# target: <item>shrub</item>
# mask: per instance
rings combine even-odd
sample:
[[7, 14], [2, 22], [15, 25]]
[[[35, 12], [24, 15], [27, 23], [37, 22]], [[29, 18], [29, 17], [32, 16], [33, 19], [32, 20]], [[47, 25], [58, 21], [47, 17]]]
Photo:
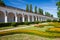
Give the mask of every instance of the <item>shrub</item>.
[[14, 23], [0, 23], [0, 27], [12, 26], [17, 27], [15, 26], [21, 25], [25, 25], [34, 24], [38, 24], [40, 22], [21, 22], [17, 23], [13, 22]]
[[59, 22], [57, 20], [53, 20], [53, 22]]
[[47, 22], [51, 22], [51, 20], [49, 19], [47, 19]]
[[17, 26], [16, 23], [11, 23], [11, 27], [12, 26], [16, 27]]
[[0, 23], [0, 27], [2, 27], [11, 26], [11, 23]]
[[24, 25], [29, 25], [29, 22], [24, 22]]

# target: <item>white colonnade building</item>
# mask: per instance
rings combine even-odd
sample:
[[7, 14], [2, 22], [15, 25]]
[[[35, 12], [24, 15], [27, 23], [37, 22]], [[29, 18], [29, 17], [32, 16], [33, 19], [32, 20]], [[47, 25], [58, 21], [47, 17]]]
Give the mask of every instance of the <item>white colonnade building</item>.
[[37, 13], [26, 12], [25, 10], [12, 7], [7, 7], [9, 6], [5, 7], [1, 7], [0, 5], [0, 22], [6, 22], [4, 23], [13, 22], [27, 22], [25, 21], [29, 22], [42, 21], [47, 21], [47, 19], [54, 20], [58, 20], [55, 18], [49, 17], [42, 15], [41, 15]]

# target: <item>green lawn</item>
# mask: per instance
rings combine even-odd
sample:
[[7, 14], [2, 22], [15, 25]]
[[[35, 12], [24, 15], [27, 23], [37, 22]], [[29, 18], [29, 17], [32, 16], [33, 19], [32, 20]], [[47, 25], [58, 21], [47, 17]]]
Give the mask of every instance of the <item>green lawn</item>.
[[[0, 30], [10, 29], [13, 28], [17, 28], [13, 26], [9, 26], [7, 27], [0, 27]], [[23, 27], [28, 25], [19, 25], [16, 27]]]
[[[38, 27], [30, 26], [32, 27], [22, 28], [14, 30], [6, 31], [5, 31], [1, 33], [0, 31], [0, 36], [2, 34], [3, 36], [3, 34], [6, 35], [3, 33], [5, 33], [10, 34], [10, 32], [12, 37], [14, 33], [15, 35], [15, 33], [20, 35], [22, 33], [23, 34], [25, 34], [37, 36], [42, 37], [44, 39], [45, 38], [49, 38], [45, 40], [55, 40], [55, 38], [56, 38], [60, 39], [60, 33], [55, 33], [47, 32], [46, 30], [49, 28], [54, 28], [54, 26], [50, 26]], [[9, 39], [9, 35], [7, 35], [6, 36], [8, 36]], [[4, 38], [2, 37], [4, 36], [0, 37], [0, 38]], [[23, 36], [25, 35], [21, 35]], [[17, 37], [18, 37], [18, 36], [15, 36]], [[14, 38], [13, 36], [12, 38]], [[19, 25], [19, 27], [20, 27], [20, 26]], [[25, 27], [25, 26], [24, 25], [24, 27]], [[12, 33], [13, 33], [13, 34], [12, 35]], [[20, 37], [22, 36], [19, 36]], [[32, 37], [33, 36], [31, 36], [31, 37]], [[22, 38], [23, 38], [24, 37], [22, 37]], [[31, 40], [32, 40], [32, 39], [31, 38]], [[18, 38], [18, 39], [19, 39], [19, 38]]]
[[48, 28], [51, 28], [55, 26], [46, 26], [39, 28], [41, 27], [36, 27], [32, 26], [34, 27], [23, 28], [23, 29], [30, 30], [36, 30], [45, 32]]
[[60, 38], [50, 38], [42, 37], [34, 35], [26, 34], [15, 34], [11, 35], [8, 35], [0, 37], [0, 40], [59, 40]]
[[8, 29], [15, 28], [13, 26], [10, 26], [6, 27], [0, 27], [0, 30]]

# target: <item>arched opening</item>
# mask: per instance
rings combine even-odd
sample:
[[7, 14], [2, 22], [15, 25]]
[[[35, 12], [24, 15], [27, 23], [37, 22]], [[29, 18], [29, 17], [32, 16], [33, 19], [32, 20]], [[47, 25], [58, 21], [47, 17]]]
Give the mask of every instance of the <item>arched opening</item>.
[[7, 21], [10, 22], [15, 22], [15, 15], [11, 12], [9, 13], [8, 13], [7, 17]]
[[0, 22], [5, 22], [5, 16], [3, 12], [1, 10], [0, 12]]
[[38, 20], [38, 15], [37, 17], [37, 22]]
[[27, 22], [28, 22], [28, 16], [26, 15], [24, 15], [24, 21]]
[[41, 21], [41, 17], [39, 17], [39, 21]]
[[21, 14], [17, 14], [17, 22], [22, 22], [22, 15]]
[[30, 14], [30, 22], [32, 22], [32, 16]]
[[34, 21], [36, 21], [36, 17], [34, 15]]

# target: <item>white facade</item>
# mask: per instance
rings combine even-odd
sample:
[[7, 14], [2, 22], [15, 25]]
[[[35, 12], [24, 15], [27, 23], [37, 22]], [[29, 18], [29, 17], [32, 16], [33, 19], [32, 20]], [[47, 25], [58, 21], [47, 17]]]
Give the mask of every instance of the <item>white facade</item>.
[[0, 7], [0, 22], [6, 22], [4, 23], [11, 22], [23, 22], [27, 21], [28, 22], [41, 21], [46, 21], [48, 19], [55, 20], [53, 19], [58, 20], [55, 18], [49, 17], [41, 15], [34, 13], [26, 12], [21, 10], [8, 7]]

